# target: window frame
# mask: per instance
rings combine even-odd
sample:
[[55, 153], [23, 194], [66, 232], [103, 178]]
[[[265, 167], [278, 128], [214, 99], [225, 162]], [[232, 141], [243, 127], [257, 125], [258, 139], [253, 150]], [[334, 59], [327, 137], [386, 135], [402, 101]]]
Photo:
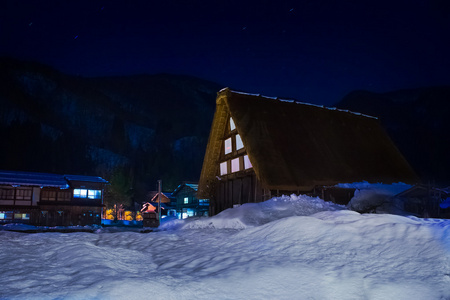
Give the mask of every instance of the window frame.
[[220, 165], [220, 175], [223, 176], [228, 174], [228, 165], [227, 161], [223, 161], [225, 162], [221, 162]]
[[88, 189], [87, 198], [91, 200], [101, 199], [101, 195], [102, 191], [100, 190], [98, 190]]
[[[237, 157], [231, 160], [231, 173], [235, 173], [241, 171], [240, 161], [240, 157]], [[237, 170], [236, 168], [237, 166]]]
[[247, 154], [246, 153], [243, 157], [244, 166], [244, 170], [252, 169], [253, 167], [249, 158]]
[[233, 119], [232, 118], [231, 116], [229, 119], [229, 127], [231, 133], [233, 131], [236, 130], [236, 127]]
[[224, 154], [227, 155], [233, 152], [233, 146], [232, 137], [230, 137], [224, 140]]
[[73, 190], [73, 197], [77, 199], [87, 199], [87, 197], [88, 189], [84, 189], [78, 188]]
[[240, 136], [240, 134], [236, 134], [235, 137], [236, 151], [243, 149], [244, 149], [244, 145], [242, 140]]

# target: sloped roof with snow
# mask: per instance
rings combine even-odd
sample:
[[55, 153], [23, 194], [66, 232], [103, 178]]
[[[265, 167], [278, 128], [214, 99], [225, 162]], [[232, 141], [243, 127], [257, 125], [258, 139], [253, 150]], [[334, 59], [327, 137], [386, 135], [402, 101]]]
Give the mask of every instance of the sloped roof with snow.
[[[170, 203], [171, 201], [172, 193], [163, 193], [162, 191], [161, 196], [161, 202], [164, 203]], [[150, 194], [151, 198], [150, 202], [158, 202], [158, 192], [151, 192]]]
[[185, 187], [187, 187], [191, 189], [196, 192], [197, 192], [198, 188], [198, 184], [194, 183], [183, 183], [179, 185], [172, 194], [175, 195], [179, 194], [177, 193]]
[[50, 187], [68, 188], [68, 182], [64, 178], [64, 176], [55, 174], [44, 173], [26, 172], [14, 171], [0, 170], [0, 184], [7, 185], [27, 186]]
[[76, 181], [89, 182], [102, 183], [106, 184], [109, 182], [104, 179], [100, 177], [93, 176], [77, 175], [64, 175], [65, 178], [69, 181]]
[[215, 114], [207, 147], [199, 185], [200, 196], [205, 193], [218, 173], [220, 153], [228, 119], [232, 117], [257, 176], [265, 188], [275, 190], [307, 190], [315, 186], [334, 185], [338, 183], [363, 181], [388, 183], [397, 182], [413, 183], [417, 181], [417, 176], [382, 128], [376, 118], [347, 111], [327, 108], [320, 106], [232, 91], [228, 88], [220, 91], [217, 97]]
[[46, 187], [50, 187], [69, 188], [69, 181], [79, 181], [101, 183], [107, 184], [108, 182], [102, 178], [93, 176], [71, 175], [63, 175], [47, 173], [25, 172], [18, 171], [0, 170], [0, 184], [7, 185], [27, 186]]

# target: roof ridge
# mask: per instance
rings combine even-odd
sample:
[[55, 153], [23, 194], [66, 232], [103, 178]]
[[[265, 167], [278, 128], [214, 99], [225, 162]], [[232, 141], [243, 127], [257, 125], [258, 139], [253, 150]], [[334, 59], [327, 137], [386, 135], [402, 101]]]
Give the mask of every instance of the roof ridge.
[[344, 109], [340, 109], [335, 107], [329, 107], [322, 105], [305, 102], [294, 100], [296, 99], [281, 99], [277, 97], [272, 97], [259, 94], [255, 94], [238, 91], [232, 90], [231, 89], [227, 87], [219, 91], [219, 93], [225, 92], [227, 91], [236, 94], [254, 96], [273, 100], [277, 100], [281, 102], [283, 102], [299, 104], [311, 106], [334, 111], [338, 111], [348, 113], [359, 116], [361, 116], [374, 119], [378, 119], [378, 117], [373, 116], [365, 114]]

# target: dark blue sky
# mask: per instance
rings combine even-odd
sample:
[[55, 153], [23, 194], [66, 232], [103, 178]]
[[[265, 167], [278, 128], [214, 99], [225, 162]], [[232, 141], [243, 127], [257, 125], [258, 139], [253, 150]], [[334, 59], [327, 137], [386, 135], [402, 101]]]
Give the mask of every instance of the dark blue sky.
[[383, 92], [399, 89], [450, 84], [450, 8], [447, 0], [411, 1], [320, 1], [263, 1], [221, 1], [217, 0], [201, 1], [128, 1], [84, 0], [70, 1], [0, 0], [0, 54], [49, 64], [63, 72], [85, 76], [99, 76], [165, 73], [187, 74], [210, 80], [235, 89], [272, 96], [289, 97], [302, 101], [330, 105], [338, 101], [351, 90], [361, 89]]

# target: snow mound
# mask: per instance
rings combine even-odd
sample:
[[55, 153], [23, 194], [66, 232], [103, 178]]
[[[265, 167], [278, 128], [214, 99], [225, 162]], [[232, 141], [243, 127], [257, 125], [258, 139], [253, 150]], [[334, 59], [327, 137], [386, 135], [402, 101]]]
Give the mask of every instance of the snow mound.
[[231, 208], [224, 211], [215, 216], [208, 218], [201, 218], [170, 221], [163, 224], [158, 228], [163, 230], [184, 229], [232, 229], [241, 230], [246, 228], [259, 226], [281, 219], [294, 216], [308, 216], [323, 211], [333, 211], [346, 209], [344, 206], [325, 201], [317, 197], [311, 197], [304, 195], [297, 196], [293, 194], [289, 196], [284, 195], [280, 197], [276, 197], [261, 203], [247, 203], [235, 208]]
[[394, 203], [393, 198], [396, 195], [412, 187], [410, 185], [402, 183], [386, 184], [379, 183], [373, 184], [366, 182], [358, 182], [360, 183], [342, 184], [338, 184], [337, 187], [348, 188], [356, 188], [354, 196], [347, 205], [349, 209], [362, 213], [385, 213], [406, 214]]
[[[0, 275], [0, 299], [148, 299], [150, 294], [153, 299], [325, 299], [364, 299], [435, 300], [450, 299], [450, 220], [430, 219], [384, 214], [361, 214], [315, 198], [294, 195], [277, 198], [261, 203], [255, 203], [228, 210], [210, 219], [170, 220], [162, 225], [173, 224], [167, 228], [194, 228], [190, 230], [167, 230], [148, 233], [117, 231], [108, 231], [65, 233], [54, 232], [29, 234], [0, 230], [0, 260], [2, 264]], [[215, 228], [229, 228], [229, 230], [215, 230]]]

